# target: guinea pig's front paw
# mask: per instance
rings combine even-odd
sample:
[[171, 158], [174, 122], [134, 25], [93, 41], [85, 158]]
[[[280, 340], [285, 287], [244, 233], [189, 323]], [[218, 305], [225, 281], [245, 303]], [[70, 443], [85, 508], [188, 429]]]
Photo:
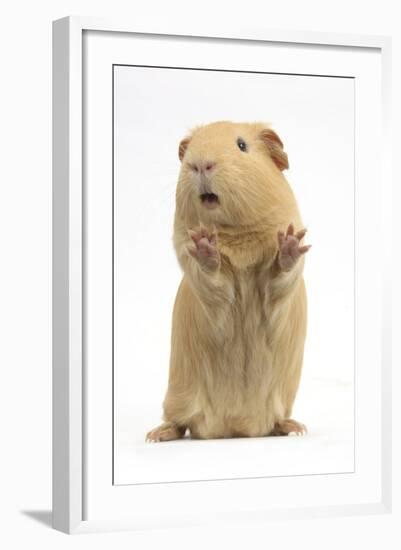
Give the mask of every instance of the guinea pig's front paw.
[[202, 267], [208, 270], [214, 271], [220, 266], [220, 254], [217, 247], [217, 231], [214, 225], [211, 230], [203, 225], [201, 225], [197, 230], [188, 229], [188, 233], [194, 244], [188, 247], [188, 253], [197, 260]]
[[278, 243], [279, 247], [278, 260], [279, 267], [284, 271], [290, 271], [299, 259], [301, 255], [305, 254], [311, 247], [311, 245], [300, 246], [300, 242], [305, 235], [307, 230], [303, 229], [294, 234], [294, 225], [290, 223], [285, 234], [282, 230], [278, 232]]

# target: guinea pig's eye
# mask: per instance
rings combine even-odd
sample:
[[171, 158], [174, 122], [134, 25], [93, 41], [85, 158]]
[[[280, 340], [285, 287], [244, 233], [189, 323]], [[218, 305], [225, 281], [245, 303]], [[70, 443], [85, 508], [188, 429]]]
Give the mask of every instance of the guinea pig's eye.
[[239, 148], [242, 152], [246, 152], [247, 150], [247, 145], [245, 141], [241, 138], [238, 138], [237, 140], [237, 144]]

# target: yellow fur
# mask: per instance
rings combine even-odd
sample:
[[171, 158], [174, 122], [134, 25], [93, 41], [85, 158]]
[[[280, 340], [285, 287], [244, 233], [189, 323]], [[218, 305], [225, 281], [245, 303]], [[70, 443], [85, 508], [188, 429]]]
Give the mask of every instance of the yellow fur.
[[[184, 273], [176, 298], [173, 314], [169, 382], [164, 404], [164, 424], [148, 434], [148, 438], [156, 441], [181, 437], [187, 427], [194, 438], [251, 437], [280, 433], [279, 426], [289, 419], [300, 379], [306, 330], [306, 296], [302, 273], [304, 260], [303, 255], [290, 271], [284, 272], [277, 267], [277, 230], [285, 231], [291, 222], [298, 231], [302, 225], [294, 195], [281, 170], [287, 166], [287, 159], [278, 135], [261, 123], [234, 123], [226, 121], [198, 127], [180, 144], [179, 152], [182, 163], [176, 194], [176, 209], [174, 227], [174, 244], [178, 260]], [[187, 229], [197, 230], [200, 224], [217, 229], [217, 245], [221, 261], [217, 270], [204, 269], [188, 251], [192, 243]], [[209, 209], [199, 199], [199, 190], [193, 181], [191, 165], [201, 160], [212, 160], [216, 166], [211, 179], [212, 190], [219, 196], [219, 208]], [[239, 136], [248, 144], [248, 152], [240, 151], [236, 141]]]

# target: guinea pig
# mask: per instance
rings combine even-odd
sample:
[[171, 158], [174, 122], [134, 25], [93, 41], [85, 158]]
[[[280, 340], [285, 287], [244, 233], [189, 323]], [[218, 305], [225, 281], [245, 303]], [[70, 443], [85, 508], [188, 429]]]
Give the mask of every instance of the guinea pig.
[[183, 271], [183, 277], [177, 293], [173, 311], [169, 376], [167, 392], [163, 404], [164, 422], [147, 434], [146, 439], [152, 442], [166, 441], [181, 438], [188, 432], [192, 438], [204, 439], [299, 434], [306, 432], [306, 426], [290, 418], [301, 375], [307, 320], [307, 302], [303, 274], [305, 254], [310, 248], [302, 243], [305, 233], [294, 194], [283, 173], [288, 167], [288, 159], [279, 136], [267, 124], [220, 121], [194, 128], [180, 143], [178, 151], [181, 167], [177, 186], [173, 241], [178, 261]]

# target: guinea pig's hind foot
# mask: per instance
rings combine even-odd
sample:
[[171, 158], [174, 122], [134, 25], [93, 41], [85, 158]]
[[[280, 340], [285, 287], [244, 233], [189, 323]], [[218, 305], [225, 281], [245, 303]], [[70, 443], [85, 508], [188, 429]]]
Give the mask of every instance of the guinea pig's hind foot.
[[307, 429], [305, 425], [292, 419], [286, 419], [275, 423], [273, 430], [271, 431], [269, 435], [274, 436], [285, 436], [294, 433], [297, 435], [303, 435], [307, 433]]
[[147, 433], [146, 442], [156, 442], [169, 441], [178, 439], [182, 438], [185, 434], [187, 428], [178, 425], [172, 422], [165, 422], [156, 428]]

